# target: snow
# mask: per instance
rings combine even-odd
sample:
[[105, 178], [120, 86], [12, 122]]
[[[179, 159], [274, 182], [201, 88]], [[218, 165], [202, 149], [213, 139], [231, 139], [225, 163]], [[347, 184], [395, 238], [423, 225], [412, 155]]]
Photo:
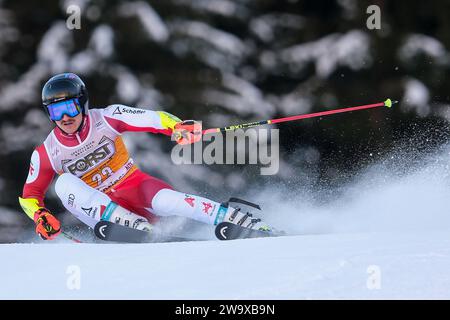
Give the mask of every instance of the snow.
[[44, 35], [39, 45], [37, 54], [38, 58], [38, 61], [47, 63], [50, 67], [51, 73], [57, 73], [66, 68], [68, 61], [68, 53], [71, 49], [73, 45], [73, 38], [71, 32], [63, 21], [59, 21], [54, 23]]
[[91, 73], [99, 63], [99, 60], [95, 52], [91, 49], [87, 49], [73, 55], [70, 60], [70, 70], [76, 73], [82, 74], [86, 75]]
[[[292, 233], [287, 237], [223, 241], [213, 240], [194, 242], [147, 244], [74, 244], [63, 238], [52, 242], [29, 244], [0, 244], [0, 283], [0, 299], [254, 299], [450, 299], [450, 217], [448, 213], [448, 194], [450, 187], [448, 169], [450, 146], [414, 165], [406, 165], [407, 153], [393, 154], [353, 179], [336, 199], [321, 206], [308, 196], [307, 187], [289, 191], [272, 186], [266, 189], [253, 190], [256, 196], [247, 198], [265, 204], [266, 220]], [[46, 290], [42, 290], [42, 269], [50, 276], [46, 278]], [[201, 232], [212, 232], [212, 227], [206, 226]]]
[[112, 56], [114, 52], [114, 33], [113, 29], [109, 26], [104, 24], [95, 28], [92, 34], [91, 38], [89, 42], [89, 46], [93, 48], [97, 55], [103, 58], [108, 58]]
[[[265, 100], [264, 96], [261, 90], [252, 84], [244, 79], [228, 73], [224, 73], [222, 76], [222, 85], [228, 90], [205, 89], [202, 98], [206, 104], [217, 104], [229, 110], [242, 112], [240, 114], [254, 114], [264, 119], [272, 115], [275, 110], [274, 106]], [[236, 93], [229, 93], [230, 90]]]
[[[47, 245], [21, 244], [0, 246], [0, 254], [2, 258], [0, 299], [243, 299], [294, 299], [365, 298], [372, 299], [391, 298], [450, 298], [450, 240], [446, 232], [428, 235], [407, 234], [395, 235], [382, 233], [296, 236], [280, 238], [239, 240], [226, 242], [215, 241], [134, 245], [97, 245], [91, 244], [71, 245], [67, 244]], [[79, 289], [70, 286], [72, 270], [79, 270]], [[380, 272], [374, 288], [370, 286], [373, 276], [370, 272], [374, 268]], [[36, 280], [42, 277], [42, 270], [52, 277], [46, 277], [46, 290], [42, 290], [42, 283]]]
[[188, 6], [193, 9], [199, 12], [204, 13], [210, 13], [219, 15], [227, 17], [235, 17], [241, 15], [244, 9], [234, 2], [227, 0], [199, 0], [195, 1], [185, 0], [177, 0], [174, 2], [178, 5], [183, 5]]
[[[34, 243], [0, 245], [0, 299], [259, 299], [450, 299], [450, 217], [448, 213], [450, 144], [425, 155], [410, 151], [405, 146], [347, 180], [339, 189], [312, 190], [307, 183], [283, 188], [272, 183], [265, 187], [254, 187], [246, 194], [239, 196], [262, 205], [264, 221], [290, 233], [287, 237], [239, 240], [224, 242], [216, 240], [158, 244], [75, 244], [60, 236], [56, 241], [45, 242], [30, 238]], [[162, 168], [172, 175], [172, 183], [181, 189], [190, 190], [189, 184], [178, 178], [176, 166], [168, 162]], [[320, 162], [320, 154], [315, 150], [301, 150], [291, 156], [310, 163]], [[189, 167], [188, 173], [199, 179], [210, 175], [205, 167]], [[195, 229], [197, 236], [212, 238], [212, 226], [202, 226], [201, 230]], [[132, 147], [138, 148], [140, 144], [158, 145], [143, 135]], [[145, 158], [149, 164], [156, 163], [158, 152], [152, 153]], [[45, 290], [42, 290], [42, 269], [49, 276], [45, 278]], [[297, 171], [287, 172], [294, 178], [306, 173]], [[5, 213], [6, 208], [0, 208], [5, 217], [16, 213]]]
[[192, 53], [203, 63], [213, 68], [226, 72], [235, 72], [237, 67], [241, 64], [242, 61], [252, 48], [242, 40], [233, 34], [221, 29], [214, 28], [207, 24], [199, 21], [177, 20], [169, 23], [171, 32], [175, 36], [171, 44], [171, 48], [176, 55], [183, 56]]
[[153, 87], [151, 74], [144, 75], [138, 78], [128, 67], [118, 64], [110, 65], [110, 73], [116, 80], [116, 93], [119, 100], [127, 104], [142, 108], [148, 108], [162, 110], [161, 104], [163, 100], [163, 94]]
[[16, 125], [11, 123], [6, 123], [0, 130], [0, 136], [3, 141], [7, 141], [8, 143], [0, 142], [0, 154], [6, 154], [20, 150], [26, 145], [30, 148], [33, 148], [41, 143], [48, 133], [51, 128], [51, 124], [44, 112], [40, 110], [33, 109], [26, 112], [24, 119], [24, 123], [20, 125]]
[[280, 99], [279, 104], [279, 109], [284, 115], [289, 116], [299, 114], [305, 114], [311, 111], [313, 104], [313, 97], [308, 93], [303, 93], [295, 91], [286, 95], [285, 95]]
[[84, 12], [87, 7], [90, 3], [92, 1], [88, 0], [62, 0], [61, 2], [60, 0], [60, 5], [63, 10], [66, 11], [69, 6], [77, 6], [80, 8], [80, 12]]
[[13, 20], [13, 13], [0, 7], [0, 53], [4, 53], [5, 49], [9, 42], [15, 42], [19, 36], [19, 30], [14, 27]]
[[[10, 242], [17, 238], [17, 234], [20, 234], [24, 232], [24, 228], [23, 226], [26, 220], [30, 219], [24, 214], [19, 214], [17, 211], [9, 209], [9, 208], [1, 206], [0, 209], [1, 214], [0, 215], [0, 232], [2, 236], [3, 241]], [[5, 179], [0, 179], [0, 189], [2, 193], [7, 192]]]
[[283, 62], [288, 64], [293, 71], [297, 72], [303, 69], [310, 62], [314, 62], [316, 66], [316, 70], [319, 77], [324, 78], [328, 77], [338, 66], [347, 66], [353, 70], [357, 70], [368, 67], [371, 62], [370, 53], [370, 40], [368, 34], [359, 30], [351, 30], [344, 34], [335, 33], [324, 37], [318, 40], [306, 43], [299, 44], [282, 50], [280, 54], [280, 58]]
[[266, 14], [256, 18], [252, 19], [250, 23], [250, 30], [261, 40], [267, 42], [273, 41], [275, 34], [275, 29], [278, 27], [283, 27], [296, 30], [304, 28], [305, 24], [304, 18], [298, 15], [286, 13], [278, 14], [280, 13], [270, 14]]
[[6, 84], [0, 91], [0, 111], [8, 111], [14, 108], [23, 108], [28, 104], [34, 103], [40, 99], [40, 84], [48, 75], [48, 69], [45, 64], [38, 62], [31, 66], [28, 71], [22, 74], [17, 81]]
[[349, 20], [353, 19], [356, 16], [358, 8], [357, 1], [355, 0], [338, 0], [337, 2], [344, 10], [344, 17]]
[[208, 43], [218, 50], [229, 55], [241, 57], [245, 52], [245, 44], [239, 38], [232, 34], [216, 28], [214, 28], [205, 23], [198, 21], [181, 21], [173, 24], [174, 31], [181, 35], [185, 35], [189, 37], [196, 38]]
[[119, 97], [120, 101], [123, 101], [127, 103], [131, 103], [135, 101], [139, 97], [140, 91], [141, 86], [139, 81], [135, 75], [127, 68], [123, 66], [115, 66], [113, 75], [117, 78], [116, 91]]
[[[406, 168], [389, 168], [392, 164], [378, 164], [356, 179], [336, 201], [320, 206], [306, 196], [303, 189], [294, 190], [295, 198], [285, 190], [268, 189], [253, 191], [266, 200], [267, 219], [292, 233], [303, 234], [276, 238], [252, 239], [223, 242], [216, 240], [193, 242], [156, 244], [72, 244], [62, 237], [58, 241], [33, 244], [0, 244], [0, 283], [0, 299], [248, 299], [450, 299], [450, 217], [446, 212], [449, 187], [448, 160], [450, 153], [448, 149], [415, 167], [409, 165], [404, 176], [396, 171]], [[50, 276], [46, 278], [46, 290], [42, 290], [42, 269]], [[207, 226], [207, 231], [211, 233], [213, 228]]]
[[430, 110], [429, 102], [430, 98], [430, 94], [428, 89], [425, 84], [418, 80], [413, 78], [411, 78], [406, 81], [404, 86], [405, 90], [404, 95], [402, 99], [402, 107], [410, 109], [415, 109], [415, 110], [419, 116], [427, 116]]
[[141, 1], [131, 2], [125, 3], [120, 6], [118, 10], [119, 14], [125, 17], [135, 16], [138, 18], [149, 38], [157, 42], [164, 42], [168, 39], [170, 34], [166, 25], [162, 18], [159, 15], [147, 2]]
[[412, 34], [407, 37], [405, 41], [398, 51], [398, 55], [401, 61], [410, 61], [418, 54], [422, 53], [440, 62], [444, 63], [448, 62], [448, 53], [443, 44], [434, 38], [423, 34]]

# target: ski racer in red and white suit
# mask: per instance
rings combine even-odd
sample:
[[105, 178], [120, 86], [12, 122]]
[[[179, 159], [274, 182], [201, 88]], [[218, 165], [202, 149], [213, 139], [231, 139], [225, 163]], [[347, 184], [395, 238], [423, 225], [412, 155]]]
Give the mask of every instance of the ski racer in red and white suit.
[[24, 186], [21, 204], [27, 214], [33, 219], [36, 212], [45, 207], [44, 197], [55, 175], [59, 175], [55, 188], [64, 206], [78, 218], [92, 227], [100, 218], [111, 201], [119, 206], [108, 220], [140, 228], [137, 223], [149, 228], [145, 221], [152, 223], [158, 219], [154, 216], [180, 215], [211, 224], [217, 223], [216, 218], [221, 207], [219, 203], [197, 196], [174, 191], [170, 185], [139, 170], [127, 150], [122, 138], [123, 132], [150, 132], [171, 135], [176, 124], [182, 121], [168, 113], [128, 107], [121, 105], [112, 105], [104, 109], [90, 109], [80, 131], [74, 134], [66, 134], [57, 125], [42, 144], [36, 148], [32, 155], [28, 178]]
[[189, 144], [201, 140], [201, 125], [193, 120], [184, 121], [166, 112], [135, 108], [117, 104], [101, 109], [89, 109], [87, 89], [82, 80], [74, 73], [64, 73], [53, 76], [45, 85], [42, 92], [42, 100], [45, 111], [56, 125], [43, 143], [36, 148], [31, 157], [29, 172], [19, 203], [25, 212], [36, 224], [36, 232], [44, 239], [54, 239], [61, 231], [60, 221], [44, 205], [44, 197], [54, 177], [58, 175], [54, 189], [66, 209], [86, 224], [92, 227], [100, 220], [105, 220], [137, 229], [151, 232], [158, 216], [178, 215], [213, 225], [217, 224], [225, 220], [249, 227], [267, 228], [255, 219], [245, 219], [248, 217], [230, 206], [201, 197], [176, 191], [167, 183], [140, 171], [130, 156], [122, 138], [123, 132], [142, 132], [161, 133], [173, 137], [178, 144]]

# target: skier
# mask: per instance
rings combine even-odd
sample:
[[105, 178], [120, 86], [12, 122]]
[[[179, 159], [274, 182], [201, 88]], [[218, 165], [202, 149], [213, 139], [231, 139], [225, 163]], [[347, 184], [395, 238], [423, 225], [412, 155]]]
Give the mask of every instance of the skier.
[[59, 221], [44, 204], [44, 197], [55, 175], [59, 174], [55, 186], [55, 191], [65, 208], [80, 220], [89, 226], [94, 227], [98, 220], [104, 220], [151, 233], [158, 216], [182, 216], [213, 225], [227, 221], [257, 230], [270, 231], [271, 227], [226, 203], [219, 203], [206, 198], [177, 191], [165, 182], [140, 171], [128, 153], [121, 136], [125, 131], [161, 133], [172, 137], [180, 144], [189, 144], [201, 140], [201, 124], [192, 120], [184, 121], [166, 112], [134, 108], [118, 104], [111, 105], [103, 109], [89, 109], [89, 100], [86, 86], [78, 76], [72, 73], [63, 73], [50, 78], [43, 87], [42, 94], [43, 107], [50, 118], [56, 125], [42, 144], [35, 149], [31, 157], [29, 172], [19, 203], [24, 211], [36, 223], [36, 233], [44, 239], [54, 239], [61, 231], [61, 225]]

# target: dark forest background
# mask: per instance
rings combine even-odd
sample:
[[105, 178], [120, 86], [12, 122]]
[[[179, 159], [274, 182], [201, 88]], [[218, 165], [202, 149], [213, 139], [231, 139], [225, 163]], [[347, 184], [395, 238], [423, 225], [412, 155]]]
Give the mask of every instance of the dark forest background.
[[[125, 137], [131, 154], [143, 170], [167, 181], [179, 189], [223, 200], [232, 195], [239, 195], [256, 186], [280, 183], [294, 190], [299, 184], [319, 189], [325, 185], [331, 190], [368, 165], [382, 159], [400, 147], [404, 153], [425, 154], [447, 142], [449, 133], [450, 1], [262, 0], [217, 0], [113, 1], [89, 0], [67, 1], [34, 1], [0, 0], [0, 241], [20, 241], [24, 230], [30, 231], [33, 225], [21, 211], [17, 200], [27, 176], [29, 160], [33, 149], [44, 140], [52, 127], [40, 104], [41, 87], [55, 73], [74, 72], [80, 75], [88, 86], [91, 107], [102, 107], [115, 103], [171, 112], [183, 119], [202, 120], [205, 127], [214, 127], [384, 101], [387, 97], [401, 101], [394, 109], [380, 108], [289, 123], [280, 125], [280, 172], [275, 176], [260, 176], [258, 166], [177, 166], [171, 163], [170, 152], [173, 144], [167, 137], [148, 134], [130, 134]], [[67, 7], [73, 3], [81, 8], [81, 29], [69, 30], [66, 25]], [[366, 25], [368, 5], [378, 5], [381, 10], [381, 30], [369, 30]], [[51, 190], [48, 195], [48, 207], [61, 215], [62, 209]]]

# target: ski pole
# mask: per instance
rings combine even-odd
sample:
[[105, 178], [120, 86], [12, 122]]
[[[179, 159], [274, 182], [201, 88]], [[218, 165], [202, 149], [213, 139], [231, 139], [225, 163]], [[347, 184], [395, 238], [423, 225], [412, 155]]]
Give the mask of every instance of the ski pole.
[[248, 123], [219, 128], [204, 129], [201, 134], [207, 134], [219, 132], [225, 132], [238, 129], [242, 129], [259, 126], [267, 124], [273, 124], [286, 122], [310, 118], [325, 116], [333, 114], [348, 112], [354, 111], [385, 106], [391, 108], [393, 104], [399, 103], [398, 101], [387, 99], [385, 101], [373, 104], [363, 105], [359, 106], [336, 109], [332, 110], [313, 113], [306, 114], [274, 119]]
[[62, 231], [60, 232], [64, 235], [63, 236], [72, 241], [76, 243], [83, 243], [82, 241], [78, 239], [64, 231]]

